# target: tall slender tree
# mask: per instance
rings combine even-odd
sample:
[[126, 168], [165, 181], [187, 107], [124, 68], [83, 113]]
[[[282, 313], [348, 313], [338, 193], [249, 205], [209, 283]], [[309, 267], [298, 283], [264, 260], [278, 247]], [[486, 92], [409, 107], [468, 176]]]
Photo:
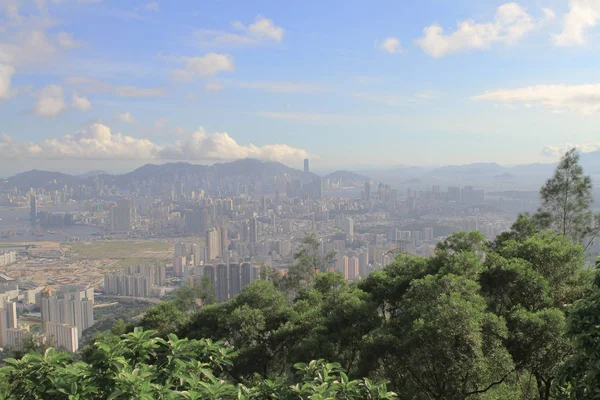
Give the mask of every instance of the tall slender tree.
[[550, 178], [540, 190], [541, 206], [534, 218], [542, 228], [550, 228], [587, 248], [598, 233], [597, 220], [590, 209], [593, 200], [591, 177], [584, 175], [583, 169], [579, 163], [579, 155], [575, 148], [565, 153], [558, 165], [552, 178]]

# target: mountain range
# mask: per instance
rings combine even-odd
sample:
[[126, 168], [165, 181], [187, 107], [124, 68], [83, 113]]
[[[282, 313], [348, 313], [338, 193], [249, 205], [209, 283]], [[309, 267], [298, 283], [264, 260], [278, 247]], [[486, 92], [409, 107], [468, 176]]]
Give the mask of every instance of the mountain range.
[[[398, 189], [418, 189], [429, 188], [433, 185], [438, 185], [442, 188], [449, 186], [465, 186], [470, 185], [476, 188], [497, 191], [522, 190], [537, 190], [552, 174], [556, 164], [548, 164], [534, 163], [508, 167], [493, 163], [476, 163], [458, 166], [428, 167], [400, 166], [388, 169], [371, 169], [367, 171], [336, 171], [323, 177], [332, 180], [348, 180], [357, 182], [367, 180], [386, 183]], [[287, 166], [278, 162], [265, 162], [253, 159], [244, 159], [231, 162], [219, 163], [210, 166], [181, 162], [161, 164], [147, 164], [128, 173], [117, 175], [108, 174], [104, 171], [92, 171], [78, 176], [49, 171], [32, 170], [18, 174], [0, 182], [0, 185], [25, 189], [32, 187], [61, 187], [66, 184], [72, 186], [93, 182], [96, 177], [101, 176], [105, 184], [114, 184], [118, 187], [125, 187], [136, 181], [144, 181], [151, 178], [158, 179], [187, 175], [198, 176], [210, 176], [225, 179], [237, 178], [241, 179], [272, 178], [283, 175], [300, 179], [304, 177], [304, 172]], [[592, 175], [593, 182], [600, 181], [600, 152], [581, 154], [581, 163], [586, 174]], [[310, 173], [311, 179], [318, 175]]]

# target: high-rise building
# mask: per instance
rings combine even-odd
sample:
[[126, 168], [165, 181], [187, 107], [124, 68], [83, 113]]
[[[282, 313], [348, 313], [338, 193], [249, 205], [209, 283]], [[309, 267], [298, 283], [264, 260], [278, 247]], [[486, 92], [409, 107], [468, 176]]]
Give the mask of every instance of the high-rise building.
[[342, 222], [343, 228], [347, 238], [352, 239], [354, 236], [354, 230], [353, 219], [347, 217], [342, 220]]
[[216, 259], [222, 255], [221, 250], [222, 252], [221, 241], [221, 232], [214, 228], [213, 228], [206, 232], [207, 254], [207, 258], [209, 262]]
[[304, 159], [304, 174], [307, 175], [310, 173], [309, 166], [309, 159]]
[[226, 226], [222, 226], [218, 228], [220, 235], [220, 253], [222, 257], [228, 250], [229, 245], [228, 234], [228, 230]]
[[387, 238], [388, 242], [393, 243], [397, 242], [399, 238], [398, 237], [398, 230], [396, 227], [392, 227], [388, 230], [388, 234]]
[[42, 323], [53, 322], [72, 325], [77, 327], [78, 334], [81, 338], [82, 332], [92, 326], [94, 322], [93, 317], [93, 298], [89, 299], [88, 290], [71, 289], [68, 291], [61, 291], [54, 295], [44, 295], [41, 299], [41, 305]]
[[434, 236], [433, 233], [433, 228], [431, 228], [425, 227], [427, 228], [423, 228], [423, 240], [426, 241], [433, 241]]
[[173, 275], [177, 277], [182, 277], [186, 275], [187, 275], [187, 261], [185, 256], [176, 256], [178, 257], [174, 257], [173, 264]]
[[365, 201], [366, 199], [367, 201], [371, 199], [371, 185], [370, 181], [365, 181], [364, 188]]
[[358, 254], [359, 266], [359, 275], [363, 278], [367, 277], [369, 273], [369, 265], [368, 254], [367, 252], [363, 252]]
[[459, 202], [461, 201], [461, 189], [458, 187], [448, 187], [447, 198], [448, 201], [452, 201]]
[[6, 335], [7, 341], [6, 346], [11, 347], [9, 348], [17, 349], [21, 348], [21, 344], [23, 340], [31, 336], [31, 332], [27, 329], [17, 328], [8, 328], [6, 331]]
[[31, 195], [30, 193], [30, 221], [32, 222], [36, 222], [37, 220], [38, 215], [37, 204], [37, 199], [36, 195], [32, 193]]
[[17, 320], [16, 303], [9, 301], [5, 301], [1, 309], [0, 307], [0, 346], [5, 347], [8, 343], [8, 329], [17, 327]]
[[231, 299], [235, 296], [240, 293], [242, 287], [241, 282], [241, 267], [239, 263], [233, 263], [229, 265], [229, 286]]
[[220, 302], [227, 301], [229, 297], [229, 269], [227, 265], [223, 264], [219, 264], [216, 268], [216, 286], [215, 288], [217, 300]]
[[127, 232], [131, 230], [132, 221], [133, 207], [132, 200], [118, 200], [115, 207], [112, 208], [110, 214], [111, 218], [111, 232]]
[[353, 281], [359, 278], [360, 274], [359, 269], [359, 259], [356, 257], [348, 257], [348, 261], [347, 274], [346, 280]]
[[186, 247], [185, 243], [176, 243], [174, 246], [174, 256], [177, 257], [183, 257], [187, 255], [186, 251]]
[[216, 273], [215, 268], [213, 265], [203, 266], [203, 273], [205, 277], [207, 277], [208, 280], [214, 289], [216, 285]]
[[61, 348], [72, 353], [76, 352], [79, 346], [78, 340], [81, 335], [78, 332], [77, 327], [72, 325], [54, 322], [45, 322], [45, 332], [47, 339], [51, 341], [57, 348]]
[[241, 268], [241, 287], [242, 289], [246, 286], [259, 279], [260, 271], [259, 267], [246, 262], [247, 263], [242, 263]]
[[259, 231], [258, 222], [256, 218], [251, 218], [249, 222], [249, 233], [250, 237], [249, 239], [250, 243], [257, 243], [258, 241], [258, 237]]

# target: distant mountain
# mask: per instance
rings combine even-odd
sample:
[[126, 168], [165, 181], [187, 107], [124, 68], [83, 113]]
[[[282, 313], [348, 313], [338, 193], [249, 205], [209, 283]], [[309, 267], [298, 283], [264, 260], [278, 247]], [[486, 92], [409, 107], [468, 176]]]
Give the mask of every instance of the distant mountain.
[[437, 175], [450, 175], [454, 174], [473, 175], [480, 175], [487, 174], [492, 175], [499, 174], [506, 171], [506, 167], [504, 167], [496, 163], [475, 163], [471, 164], [456, 166], [448, 166], [435, 169], [432, 172], [432, 174]]
[[[246, 180], [250, 182], [260, 180], [276, 182], [282, 176], [293, 179], [304, 179], [303, 171], [275, 162], [264, 162], [253, 159], [244, 159], [231, 162], [219, 163], [210, 166], [181, 162], [169, 163], [158, 165], [148, 164], [122, 175], [110, 175], [103, 171], [91, 171], [78, 177], [57, 172], [33, 170], [19, 174], [0, 182], [0, 187], [15, 186], [21, 189], [40, 187], [51, 189], [62, 187], [66, 184], [72, 186], [83, 184], [92, 184], [92, 177], [101, 176], [105, 186], [114, 186], [125, 189], [130, 188], [133, 183], [153, 180], [167, 184], [171, 184], [179, 180], [190, 179], [202, 182], [209, 181], [218, 183], [225, 180], [242, 182]], [[535, 163], [507, 167], [494, 163], [476, 163], [463, 165], [438, 167], [413, 167], [400, 165], [387, 169], [372, 169], [355, 172], [340, 170], [326, 175], [328, 179], [363, 181], [371, 179], [377, 182], [383, 182], [399, 189], [430, 189], [433, 184], [441, 187], [470, 185], [480, 189], [499, 191], [526, 190], [538, 190], [545, 181], [552, 176], [556, 163]], [[592, 176], [595, 182], [600, 181], [600, 151], [581, 154], [581, 163], [586, 173]], [[311, 173], [311, 178], [318, 176]]]
[[92, 170], [94, 171], [90, 171], [84, 174], [79, 175], [79, 177], [83, 179], [94, 178], [98, 176], [105, 175], [110, 175], [108, 172], [100, 170]]
[[324, 177], [331, 180], [340, 180], [338, 179], [346, 180], [365, 181], [371, 179], [366, 176], [353, 172], [345, 170], [341, 170], [330, 173]]
[[42, 187], [51, 189], [61, 187], [66, 184], [70, 186], [80, 184], [83, 180], [82, 178], [57, 172], [49, 171], [33, 170], [21, 173], [7, 179], [5, 184], [11, 187], [13, 186], [22, 189], [27, 189], [31, 187], [36, 188]]
[[[168, 183], [190, 178], [194, 178], [210, 180], [215, 179], [235, 179], [246, 180], [261, 179], [272, 180], [280, 176], [286, 176], [292, 178], [302, 179], [304, 175], [303, 171], [292, 168], [278, 162], [264, 162], [252, 159], [244, 159], [226, 163], [219, 163], [209, 166], [182, 162], [161, 164], [163, 165], [148, 164], [138, 168], [131, 172], [120, 175], [111, 175], [103, 171], [92, 171], [79, 176], [68, 175], [56, 172], [33, 170], [19, 174], [7, 179], [5, 185], [23, 188], [35, 187], [52, 188], [61, 187], [65, 185], [74, 186], [85, 183], [91, 183], [92, 177], [101, 176], [104, 184], [109, 186], [114, 185], [120, 188], [127, 188], [135, 182], [142, 182], [152, 180]], [[318, 175], [310, 174], [312, 179]]]

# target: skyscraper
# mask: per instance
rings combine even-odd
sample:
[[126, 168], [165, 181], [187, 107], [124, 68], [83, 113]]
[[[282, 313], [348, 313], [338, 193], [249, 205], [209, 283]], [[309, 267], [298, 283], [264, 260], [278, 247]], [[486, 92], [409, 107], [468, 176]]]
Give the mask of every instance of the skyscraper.
[[306, 176], [310, 173], [309, 168], [309, 159], [304, 159], [304, 173]]
[[36, 222], [37, 220], [37, 216], [38, 212], [37, 207], [37, 198], [35, 194], [31, 194], [30, 197], [30, 221], [32, 222]]
[[364, 191], [365, 195], [365, 200], [367, 200], [367, 201], [371, 199], [371, 186], [370, 181], [365, 181], [365, 187]]
[[209, 262], [215, 259], [221, 255], [221, 243], [220, 245], [221, 237], [221, 233], [217, 229], [213, 228], [206, 232], [207, 254], [207, 258]]
[[52, 296], [47, 295], [41, 298], [41, 305], [42, 323], [53, 322], [72, 325], [77, 327], [77, 333], [80, 338], [84, 330], [85, 330], [93, 325], [93, 301], [90, 297], [87, 290], [82, 290], [77, 289], [69, 291], [62, 291]]
[[241, 268], [240, 264], [237, 263], [229, 265], [229, 283], [231, 299], [235, 296], [240, 293], [242, 287], [241, 284]]
[[229, 269], [227, 265], [223, 264], [219, 264], [216, 268], [216, 295], [219, 302], [227, 301], [229, 297]]
[[249, 229], [250, 239], [249, 238], [250, 243], [257, 243], [258, 241], [258, 222], [256, 218], [251, 218], [250, 221], [249, 225]]
[[111, 231], [116, 232], [127, 232], [131, 230], [132, 217], [133, 209], [132, 200], [118, 200], [116, 206], [112, 208], [110, 213], [111, 219]]
[[241, 287], [242, 289], [246, 286], [259, 279], [259, 275], [260, 271], [258, 266], [253, 265], [249, 263], [243, 263], [241, 266]]
[[57, 348], [61, 348], [65, 350], [73, 353], [77, 351], [79, 345], [78, 340], [79, 336], [77, 327], [67, 324], [63, 324], [55, 322], [45, 322], [45, 335], [52, 340]]
[[353, 222], [354, 222], [352, 218], [345, 217], [342, 222], [343, 224], [344, 233], [345, 232], [348, 239], [352, 239], [354, 236]]
[[10, 301], [6, 301], [0, 309], [0, 346], [5, 347], [8, 343], [8, 329], [17, 327], [17, 320], [16, 303]]

